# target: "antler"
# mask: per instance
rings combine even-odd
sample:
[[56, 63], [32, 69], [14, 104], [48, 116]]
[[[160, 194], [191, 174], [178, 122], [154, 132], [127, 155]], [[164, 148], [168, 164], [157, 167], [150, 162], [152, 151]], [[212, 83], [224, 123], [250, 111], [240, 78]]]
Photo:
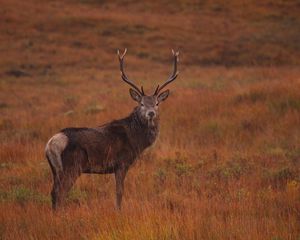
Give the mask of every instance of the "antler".
[[136, 90], [140, 94], [143, 96], [145, 95], [143, 89], [143, 87], [141, 87], [141, 91], [132, 81], [129, 80], [124, 71], [124, 62], [123, 60], [125, 55], [127, 51], [127, 49], [126, 47], [124, 51], [121, 55], [119, 49], [117, 51], [118, 56], [120, 64], [120, 68], [121, 74], [122, 79]]
[[179, 51], [175, 52], [172, 48], [172, 53], [174, 57], [174, 68], [173, 72], [167, 81], [161, 86], [158, 85], [153, 95], [157, 95], [163, 88], [176, 79], [179, 73], [179, 71], [177, 71], [177, 65], [179, 53]]

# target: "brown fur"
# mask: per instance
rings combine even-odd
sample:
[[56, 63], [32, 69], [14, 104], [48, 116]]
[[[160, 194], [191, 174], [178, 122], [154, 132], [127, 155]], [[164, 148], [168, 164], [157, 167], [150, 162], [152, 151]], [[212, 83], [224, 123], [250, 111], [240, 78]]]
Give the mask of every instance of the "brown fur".
[[[46, 154], [53, 173], [54, 183], [51, 195], [52, 195], [53, 210], [61, 205], [67, 193], [71, 188], [79, 176], [83, 173], [90, 173], [103, 174], [114, 173], [116, 179], [117, 203], [117, 207], [121, 208], [121, 203], [124, 185], [124, 179], [129, 168], [143, 150], [150, 146], [156, 139], [159, 129], [157, 112], [155, 119], [148, 120], [143, 114], [148, 112], [143, 110], [140, 105], [126, 118], [118, 120], [112, 122], [96, 128], [69, 128], [61, 130], [60, 136], [65, 136], [68, 140], [67, 144], [63, 150], [61, 148], [61, 141], [54, 142], [50, 140], [46, 148]], [[58, 156], [59, 154], [62, 162], [62, 169], [55, 164], [60, 159], [53, 160], [53, 156]], [[152, 101], [150, 104], [153, 107]]]
[[178, 74], [177, 69], [178, 53], [172, 50], [174, 58], [174, 69], [172, 74], [168, 80], [161, 86], [157, 87], [154, 94], [150, 96], [145, 96], [143, 88], [139, 89], [134, 83], [129, 80], [124, 72], [124, 57], [127, 51], [126, 48], [123, 54], [118, 53], [120, 64], [121, 76], [124, 81], [135, 89], [130, 88], [130, 94], [133, 100], [138, 102], [139, 104], [129, 116], [123, 119], [113, 121], [97, 128], [67, 128], [62, 130], [51, 138], [46, 146], [46, 155], [52, 171], [54, 180], [53, 188], [51, 193], [52, 197], [52, 205], [54, 210], [61, 205], [66, 195], [73, 185], [78, 177], [83, 173], [88, 173], [105, 174], [114, 173], [116, 181], [117, 208], [121, 209], [121, 204], [124, 186], [124, 180], [129, 168], [140, 154], [155, 141], [158, 135], [159, 129], [158, 105], [167, 98], [169, 94], [169, 90], [159, 93], [162, 89], [176, 78]]

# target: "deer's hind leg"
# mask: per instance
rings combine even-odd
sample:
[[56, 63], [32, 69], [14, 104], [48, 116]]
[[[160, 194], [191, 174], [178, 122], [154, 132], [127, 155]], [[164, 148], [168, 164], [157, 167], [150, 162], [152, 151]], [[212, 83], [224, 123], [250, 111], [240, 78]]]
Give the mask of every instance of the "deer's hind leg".
[[[73, 147], [67, 146], [62, 152], [58, 152], [54, 147], [51, 148], [46, 151], [46, 155], [51, 167], [53, 175], [53, 179], [54, 181], [52, 190], [51, 194], [52, 200], [52, 206], [53, 210], [59, 209], [63, 203], [65, 199], [67, 194], [70, 190], [76, 181], [76, 180], [80, 175], [82, 171], [82, 164], [87, 156], [83, 150], [78, 147]], [[55, 163], [61, 163], [59, 164], [53, 164]]]
[[63, 168], [62, 157], [61, 155], [67, 146], [69, 141], [68, 137], [62, 133], [58, 133], [53, 136], [48, 142], [45, 149], [45, 153], [49, 164], [51, 168], [53, 176], [53, 188], [51, 193], [52, 199], [52, 205], [53, 209], [56, 209], [58, 200], [57, 201], [57, 196], [59, 191], [59, 187], [61, 180], [60, 180], [63, 175]]
[[55, 210], [61, 207], [63, 204], [68, 193], [72, 187], [75, 183], [77, 179], [80, 175], [80, 172], [78, 171], [70, 171], [68, 170], [63, 172], [58, 180], [59, 181], [54, 181], [54, 183], [51, 195], [52, 195], [52, 204], [53, 210]]
[[57, 179], [59, 180], [54, 182], [52, 199], [53, 199], [54, 206], [53, 204], [53, 209], [55, 209], [61, 206], [65, 200], [66, 197], [68, 193], [72, 187], [75, 183], [78, 177], [81, 175], [83, 167], [83, 163], [84, 163], [87, 157], [85, 151], [78, 147], [68, 149], [67, 147], [65, 150], [62, 154], [63, 167], [63, 171], [62, 171]]

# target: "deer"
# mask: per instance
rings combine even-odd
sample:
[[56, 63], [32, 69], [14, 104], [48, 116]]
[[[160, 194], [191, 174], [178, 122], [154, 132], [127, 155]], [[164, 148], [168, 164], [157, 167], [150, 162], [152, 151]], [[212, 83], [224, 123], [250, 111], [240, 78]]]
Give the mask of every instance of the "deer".
[[173, 60], [173, 71], [170, 76], [161, 86], [157, 85], [154, 93], [150, 95], [146, 95], [142, 85], [140, 89], [126, 75], [124, 69], [124, 57], [128, 49], [125, 48], [124, 52], [117, 51], [120, 67], [121, 76], [122, 80], [130, 86], [129, 92], [132, 99], [138, 104], [127, 117], [107, 123], [95, 128], [66, 128], [61, 130], [50, 138], [45, 148], [45, 154], [51, 169], [53, 177], [53, 187], [51, 192], [52, 204], [52, 209], [57, 211], [63, 204], [67, 194], [75, 183], [76, 179], [82, 174], [114, 174], [116, 186], [116, 206], [117, 210], [121, 210], [121, 205], [124, 188], [124, 180], [129, 169], [145, 149], [151, 146], [157, 138], [159, 133], [159, 114], [158, 109], [160, 104], [168, 98], [170, 91], [169, 90], [162, 91], [165, 87], [176, 79], [179, 73], [177, 70], [179, 51], [172, 50]]

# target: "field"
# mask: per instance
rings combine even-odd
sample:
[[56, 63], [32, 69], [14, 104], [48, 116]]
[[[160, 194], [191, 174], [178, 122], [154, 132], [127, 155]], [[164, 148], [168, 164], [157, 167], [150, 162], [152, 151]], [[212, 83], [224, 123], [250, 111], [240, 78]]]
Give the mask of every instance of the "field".
[[[92, 0], [37, 1], [0, 0], [0, 239], [90, 239], [94, 240], [151, 239], [260, 240], [300, 240], [300, 4], [297, 0], [281, 1], [223, 1], [169, 0], [140, 2], [135, 0], [118, 1]], [[113, 175], [82, 175], [69, 195], [65, 208], [54, 214], [51, 209], [50, 193], [52, 185], [52, 175], [44, 154], [44, 147], [50, 137], [62, 128], [83, 126], [94, 127], [111, 120], [125, 117], [135, 106], [128, 93], [128, 86], [121, 81], [116, 50], [127, 48], [126, 72], [138, 85], [142, 84], [149, 95], [158, 84], [166, 80], [172, 69], [171, 48], [180, 49], [179, 76], [170, 87], [171, 96], [160, 108], [161, 133], [156, 144], [145, 152], [130, 170], [126, 180], [122, 212], [115, 211], [115, 185]]]

